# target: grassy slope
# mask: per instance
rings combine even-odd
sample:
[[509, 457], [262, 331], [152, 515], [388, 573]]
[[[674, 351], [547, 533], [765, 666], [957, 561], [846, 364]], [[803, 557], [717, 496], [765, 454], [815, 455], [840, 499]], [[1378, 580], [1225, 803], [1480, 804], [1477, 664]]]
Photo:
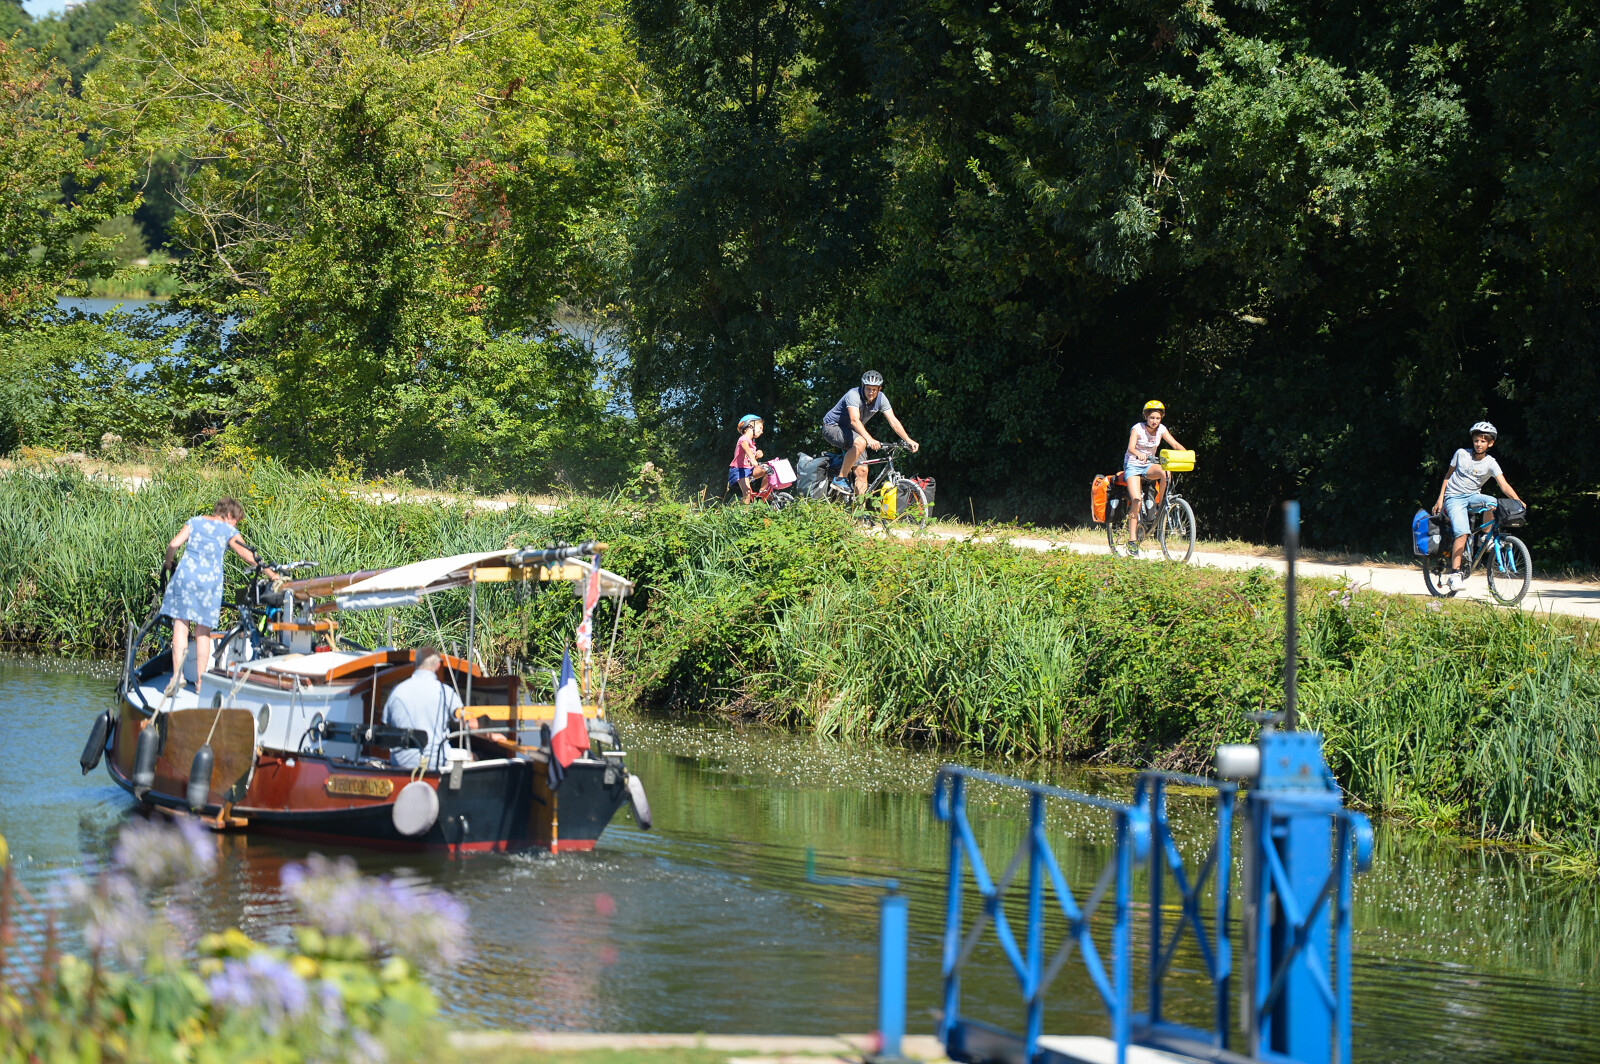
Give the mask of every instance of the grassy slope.
[[[333, 572], [468, 550], [596, 537], [613, 544], [605, 564], [639, 581], [621, 646], [625, 668], [613, 690], [645, 706], [740, 713], [829, 733], [975, 747], [1013, 756], [1057, 756], [1200, 768], [1216, 743], [1253, 735], [1247, 713], [1276, 708], [1281, 680], [1281, 584], [1263, 570], [1235, 573], [961, 543], [902, 544], [859, 537], [835, 509], [802, 506], [789, 513], [616, 501], [576, 501], [548, 515], [526, 506], [493, 513], [428, 501], [379, 505], [351, 496], [352, 485], [265, 468], [228, 474], [179, 467], [135, 494], [67, 472], [0, 477], [0, 638], [75, 649], [115, 647], [127, 620], [149, 608], [165, 539], [223, 492], [246, 501], [245, 535], [273, 558], [312, 556]], [[1544, 844], [1591, 868], [1600, 854], [1600, 647], [1592, 625], [1469, 604], [1443, 604], [1356, 593], [1309, 580], [1302, 603], [1302, 701], [1306, 721], [1326, 734], [1330, 762], [1355, 796], [1372, 806], [1494, 837]], [[549, 665], [575, 618], [575, 598], [562, 587], [540, 594], [495, 587], [484, 591], [482, 652]], [[463, 595], [436, 602], [446, 641], [464, 640]], [[434, 637], [426, 611], [408, 610], [397, 622], [396, 641]], [[349, 618], [353, 638], [377, 641], [379, 617]]]

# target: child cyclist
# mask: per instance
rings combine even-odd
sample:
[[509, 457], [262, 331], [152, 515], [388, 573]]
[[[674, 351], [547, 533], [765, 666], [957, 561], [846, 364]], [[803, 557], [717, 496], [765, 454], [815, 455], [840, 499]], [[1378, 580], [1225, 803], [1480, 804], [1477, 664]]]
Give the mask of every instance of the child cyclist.
[[763, 452], [755, 447], [755, 440], [764, 432], [764, 423], [758, 415], [747, 414], [739, 421], [739, 435], [728, 473], [728, 486], [738, 488], [743, 504], [751, 503], [757, 482], [763, 482], [768, 470], [759, 461], [763, 456]]
[[1142, 478], [1148, 476], [1158, 484], [1157, 502], [1164, 491], [1167, 472], [1155, 459], [1162, 440], [1166, 440], [1175, 451], [1184, 449], [1163, 424], [1165, 409], [1164, 404], [1156, 399], [1145, 403], [1142, 420], [1131, 427], [1124, 458], [1124, 475], [1130, 500], [1127, 550], [1129, 554], [1137, 554], [1137, 530], [1142, 498]]
[[1454, 455], [1432, 512], [1437, 515], [1442, 511], [1447, 515], [1450, 527], [1454, 534], [1449, 575], [1445, 578], [1444, 588], [1453, 590], [1463, 585], [1468, 577], [1462, 568], [1463, 556], [1469, 532], [1469, 512], [1493, 507], [1497, 503], [1494, 498], [1479, 491], [1492, 476], [1503, 492], [1512, 499], [1522, 502], [1506, 480], [1497, 461], [1487, 454], [1497, 440], [1497, 430], [1491, 422], [1480, 421], [1470, 428], [1472, 449], [1458, 448]]

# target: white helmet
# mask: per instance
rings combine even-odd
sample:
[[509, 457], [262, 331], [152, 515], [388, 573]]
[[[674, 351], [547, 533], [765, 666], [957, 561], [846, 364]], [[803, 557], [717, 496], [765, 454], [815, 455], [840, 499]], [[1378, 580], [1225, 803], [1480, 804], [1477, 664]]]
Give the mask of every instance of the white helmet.
[[861, 384], [864, 386], [882, 386], [883, 380], [882, 374], [875, 370], [868, 370], [861, 376]]
[[1492, 439], [1497, 439], [1498, 434], [1497, 430], [1493, 424], [1485, 420], [1475, 423], [1469, 431], [1469, 435], [1476, 435], [1481, 434], [1489, 436]]

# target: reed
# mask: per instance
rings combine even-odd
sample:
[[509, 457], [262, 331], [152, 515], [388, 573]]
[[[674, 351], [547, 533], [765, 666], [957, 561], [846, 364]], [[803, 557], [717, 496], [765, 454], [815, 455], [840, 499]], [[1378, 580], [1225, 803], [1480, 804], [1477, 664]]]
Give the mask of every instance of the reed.
[[[71, 651], [111, 650], [154, 600], [163, 546], [184, 520], [229, 493], [246, 503], [245, 537], [273, 560], [312, 557], [328, 572], [394, 564], [432, 555], [598, 537], [613, 545], [605, 564], [636, 580], [611, 691], [642, 708], [736, 714], [830, 734], [963, 747], [1010, 758], [1065, 757], [1115, 764], [1203, 768], [1217, 742], [1248, 740], [1257, 728], [1247, 714], [1277, 708], [1282, 693], [1282, 585], [1264, 570], [1236, 573], [964, 543], [905, 543], [860, 537], [836, 508], [804, 506], [785, 512], [627, 499], [572, 499], [550, 513], [523, 504], [498, 512], [410, 496], [378, 506], [365, 485], [265, 466], [239, 473], [176, 466], [137, 492], [58, 470], [0, 476], [0, 638]], [[1330, 764], [1355, 797], [1373, 808], [1487, 838], [1535, 844], [1577, 870], [1600, 868], [1600, 648], [1591, 625], [1468, 604], [1424, 603], [1305, 581], [1302, 602], [1302, 719], [1324, 733]], [[512, 656], [533, 672], [557, 664], [578, 612], [568, 587], [531, 593], [503, 586], [482, 589], [478, 653], [489, 662]], [[425, 609], [397, 611], [394, 641], [465, 642], [465, 595], [450, 594]], [[356, 615], [344, 633], [363, 643], [385, 642], [380, 615]]]

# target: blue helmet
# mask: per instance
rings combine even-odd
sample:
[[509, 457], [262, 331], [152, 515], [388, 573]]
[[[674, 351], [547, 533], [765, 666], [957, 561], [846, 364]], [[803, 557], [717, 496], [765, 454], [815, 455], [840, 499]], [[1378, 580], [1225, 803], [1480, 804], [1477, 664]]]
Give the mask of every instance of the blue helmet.
[[738, 426], [742, 432], [746, 425], [752, 422], [762, 422], [765, 420], [758, 415], [752, 414], [746, 414], [738, 421]]

